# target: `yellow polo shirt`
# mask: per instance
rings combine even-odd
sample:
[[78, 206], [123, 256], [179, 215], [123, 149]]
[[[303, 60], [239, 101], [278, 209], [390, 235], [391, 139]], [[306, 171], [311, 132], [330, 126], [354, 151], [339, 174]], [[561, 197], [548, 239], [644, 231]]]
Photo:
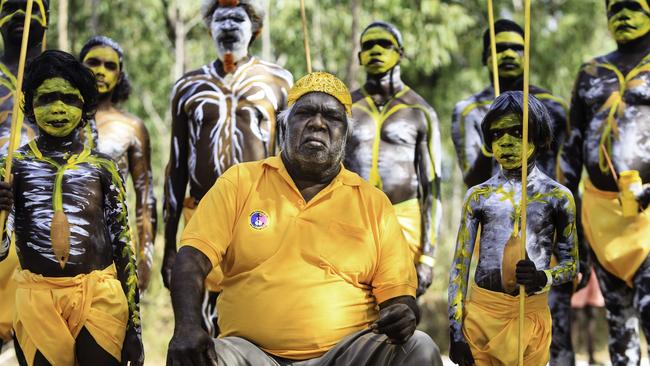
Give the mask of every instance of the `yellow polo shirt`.
[[319, 357], [348, 335], [366, 328], [379, 317], [377, 304], [398, 296], [415, 296], [417, 280], [409, 249], [389, 199], [381, 192], [344, 167], [332, 182], [306, 204], [279, 157], [271, 157], [262, 161], [239, 164], [224, 173], [201, 201], [194, 216], [183, 232], [181, 244], [194, 247], [210, 258], [213, 266], [220, 265], [224, 273], [223, 290], [218, 300], [219, 325], [222, 337], [233, 336], [243, 337], [267, 352], [280, 357], [300, 360]]

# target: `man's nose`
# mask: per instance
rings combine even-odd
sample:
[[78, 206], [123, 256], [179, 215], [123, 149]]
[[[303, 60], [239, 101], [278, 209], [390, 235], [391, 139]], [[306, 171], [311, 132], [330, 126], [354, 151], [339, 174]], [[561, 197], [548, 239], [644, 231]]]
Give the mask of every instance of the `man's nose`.
[[327, 124], [326, 122], [320, 113], [318, 113], [310, 120], [308, 124], [308, 128], [315, 130], [326, 130], [327, 128]]
[[66, 109], [67, 105], [61, 101], [57, 101], [53, 102], [50, 110], [52, 115], [61, 115], [66, 114]]

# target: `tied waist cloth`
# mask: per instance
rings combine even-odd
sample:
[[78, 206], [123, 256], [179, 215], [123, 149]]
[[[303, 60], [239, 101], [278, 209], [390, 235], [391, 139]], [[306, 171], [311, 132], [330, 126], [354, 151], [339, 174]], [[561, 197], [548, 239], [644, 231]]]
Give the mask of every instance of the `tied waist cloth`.
[[33, 365], [37, 350], [54, 366], [75, 366], [75, 341], [81, 330], [85, 327], [98, 345], [119, 361], [127, 327], [128, 315], [128, 305], [121, 284], [116, 278], [116, 268], [113, 264], [103, 270], [99, 270], [73, 277], [47, 277], [24, 270], [17, 271], [14, 278], [17, 286], [15, 302], [16, 306], [14, 321], [15, 335], [29, 365]]
[[[468, 343], [477, 366], [517, 365], [518, 361], [519, 317], [519, 297], [484, 289], [475, 284], [471, 285], [471, 293], [465, 305], [465, 311], [463, 323], [463, 333]], [[523, 340], [524, 348], [524, 365], [529, 366], [543, 366], [547, 364], [549, 357], [549, 350], [551, 342], [551, 317], [548, 305], [548, 292], [525, 297], [525, 315]]]
[[419, 262], [419, 258], [422, 253], [421, 242], [421, 215], [420, 204], [417, 198], [413, 198], [393, 205], [398, 222], [409, 246], [413, 261], [417, 265]]
[[650, 214], [648, 209], [634, 217], [623, 217], [621, 204], [618, 199], [618, 192], [602, 191], [593, 186], [587, 179], [583, 196], [581, 214], [584, 231], [589, 243], [599, 262], [607, 271], [624, 281], [628, 286], [632, 287], [633, 278], [638, 269], [644, 262], [650, 252]]
[[[205, 283], [205, 287], [206, 291], [213, 292], [221, 292], [221, 288], [220, 284], [223, 279], [223, 274], [221, 269], [219, 266], [213, 268], [210, 272], [206, 278]], [[199, 203], [201, 201], [192, 197], [186, 197], [183, 202], [183, 209], [182, 213], [186, 227], [189, 221], [194, 214]]]

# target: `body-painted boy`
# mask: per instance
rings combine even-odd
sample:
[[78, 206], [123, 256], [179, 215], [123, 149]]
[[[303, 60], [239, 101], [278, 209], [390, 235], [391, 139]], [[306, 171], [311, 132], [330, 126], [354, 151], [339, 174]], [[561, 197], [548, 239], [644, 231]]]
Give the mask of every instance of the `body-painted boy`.
[[[524, 364], [528, 366], [547, 365], [551, 340], [551, 319], [546, 295], [549, 288], [571, 281], [577, 273], [577, 251], [574, 201], [570, 191], [545, 175], [535, 164], [536, 156], [551, 144], [552, 128], [548, 113], [542, 103], [531, 95], [529, 103], [530, 119], [530, 142], [527, 160], [529, 171], [527, 186], [528, 190], [526, 260], [516, 260], [521, 244], [520, 210], [521, 190], [523, 93], [518, 91], [504, 93], [493, 102], [481, 125], [487, 151], [493, 153], [501, 169], [490, 179], [469, 189], [465, 200], [449, 284], [449, 310], [451, 339], [450, 358], [459, 365], [517, 365], [518, 316], [519, 304], [518, 285], [524, 285], [526, 290], [526, 313], [523, 340], [525, 348]], [[479, 257], [470, 296], [467, 297], [469, 270], [476, 239], [480, 233]], [[552, 252], [557, 253], [557, 266], [551, 266]]]
[[[165, 179], [164, 213], [165, 227], [165, 249], [162, 270], [164, 286], [169, 287], [176, 250], [178, 225], [182, 214], [186, 222], [190, 219], [198, 203], [213, 185], [218, 177], [230, 167], [241, 162], [260, 160], [276, 153], [277, 140], [276, 123], [276, 114], [286, 107], [287, 93], [293, 82], [292, 74], [280, 67], [249, 55], [249, 48], [260, 33], [263, 25], [264, 10], [260, 0], [203, 0], [202, 13], [206, 25], [214, 41], [218, 57], [215, 61], [183, 76], [174, 86], [171, 103], [172, 117], [171, 149]], [[206, 281], [207, 294], [205, 327], [214, 335], [218, 333], [214, 311], [219, 282], [222, 276], [218, 267], [208, 277]], [[184, 196], [189, 184], [189, 197]]]
[[100, 35], [88, 40], [81, 50], [79, 60], [93, 72], [96, 78], [99, 95], [99, 103], [91, 130], [96, 132], [98, 141], [92, 141], [98, 151], [109, 156], [117, 163], [124, 181], [130, 174], [136, 195], [136, 216], [138, 240], [137, 253], [139, 287], [142, 292], [148, 285], [153, 264], [153, 256], [156, 227], [156, 201], [153, 189], [153, 178], [151, 166], [151, 151], [148, 131], [142, 120], [120, 109], [116, 105], [127, 100], [131, 91], [131, 85], [124, 67], [122, 48], [112, 39]]
[[[588, 178], [584, 183], [581, 212], [583, 229], [595, 256], [595, 267], [605, 301], [609, 326], [609, 352], [613, 366], [639, 364], [641, 359], [638, 331], [638, 319], [646, 336], [650, 336], [650, 215], [647, 209], [633, 217], [624, 217], [619, 200], [619, 189], [608, 162], [608, 157], [617, 173], [636, 169], [643, 184], [650, 184], [650, 3], [646, 0], [608, 0], [607, 5], [608, 27], [617, 44], [617, 50], [589, 61], [581, 66], [574, 87], [570, 112], [571, 132], [561, 154], [560, 182], [564, 184], [576, 195], [584, 167]], [[647, 207], [650, 196], [650, 187], [636, 193], [642, 210]]]
[[94, 151], [80, 141], [79, 132], [87, 121], [92, 118], [97, 102], [96, 82], [93, 74], [71, 55], [58, 51], [47, 51], [32, 61], [27, 68], [24, 84], [25, 98], [25, 117], [39, 127], [39, 137], [17, 150], [13, 157], [13, 182], [0, 184], [0, 209], [10, 211], [0, 250], [0, 260], [7, 257], [13, 234], [21, 268], [14, 276], [17, 285], [14, 327], [21, 363], [29, 365], [117, 365], [121, 362], [141, 365], [144, 357], [140, 333], [138, 286], [134, 255], [131, 247], [124, 187], [118, 168], [109, 157]]
[[362, 88], [352, 93], [354, 120], [346, 147], [345, 166], [384, 191], [394, 205], [398, 218], [411, 249], [418, 276], [418, 296], [422, 295], [432, 282], [436, 236], [441, 215], [440, 182], [441, 146], [436, 112], [424, 99], [402, 82], [400, 74], [400, 61], [404, 53], [401, 34], [393, 25], [383, 22], [374, 22], [365, 29], [361, 36], [360, 64], [366, 69], [367, 79]]
[[[2, 36], [4, 48], [0, 60], [0, 156], [6, 154], [9, 142], [17, 72], [21, 47], [27, 0], [0, 0], [0, 32]], [[18, 265], [18, 259], [14, 250], [12, 249], [7, 259], [0, 263], [0, 352], [4, 343], [10, 341], [12, 337], [12, 329], [15, 287], [12, 275]], [[49, 18], [49, 0], [34, 0], [33, 5], [29, 41], [27, 47], [27, 57], [28, 61], [40, 55], [43, 41]], [[22, 145], [32, 139], [37, 131], [37, 127], [29, 121], [24, 121], [20, 136]]]
[[[490, 85], [480, 92], [456, 104], [452, 119], [452, 138], [465, 184], [470, 187], [485, 181], [495, 174], [499, 169], [499, 164], [483, 146], [483, 137], [481, 131], [481, 122], [488, 111], [494, 98], [494, 86]], [[495, 22], [495, 35], [500, 91], [523, 90], [523, 63], [524, 31], [519, 25], [509, 20], [502, 19]], [[550, 366], [570, 366], [576, 364], [571, 337], [571, 309], [570, 302], [574, 287], [571, 282], [552, 288], [549, 294], [549, 301], [553, 322]], [[561, 146], [567, 135], [568, 124], [567, 113], [568, 107], [563, 100], [543, 89], [533, 85], [528, 90], [548, 109], [553, 129], [553, 137], [550, 147], [545, 151], [537, 155], [537, 167], [550, 178], [556, 179], [557, 156]], [[493, 82], [492, 65], [489, 30], [485, 30], [483, 37], [483, 53], [482, 60], [489, 72], [491, 82]], [[581, 265], [580, 270], [585, 279], [589, 279], [588, 250], [585, 246], [580, 246]], [[579, 287], [587, 285], [581, 281]]]

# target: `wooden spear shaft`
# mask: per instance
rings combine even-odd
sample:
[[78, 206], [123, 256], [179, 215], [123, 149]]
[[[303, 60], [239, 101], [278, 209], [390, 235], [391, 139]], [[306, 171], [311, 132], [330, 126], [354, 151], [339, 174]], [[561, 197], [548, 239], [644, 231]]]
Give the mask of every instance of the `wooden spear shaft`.
[[[19, 138], [22, 128], [23, 119], [20, 107], [23, 100], [22, 90], [28, 43], [32, 15], [33, 5], [33, 0], [27, 0], [27, 4], [23, 32], [16, 83], [14, 96], [9, 144], [6, 158], [5, 167], [4, 182], [10, 182], [13, 163], [13, 155], [19, 143]], [[0, 233], [4, 233], [5, 224], [8, 212], [4, 210], [0, 212]]]
[[309, 38], [305, 6], [304, 0], [300, 0], [301, 14], [303, 30], [304, 44], [305, 53], [307, 69], [307, 72], [310, 73], [312, 72], [311, 58], [309, 42]]
[[494, 19], [493, 0], [488, 0], [488, 10], [489, 32], [490, 36], [491, 58], [491, 62], [493, 81], [495, 98], [500, 95], [500, 89], [498, 67], [497, 55], [496, 48], [496, 37], [494, 23]]
[[[523, 118], [522, 122], [523, 126], [522, 141], [522, 173], [521, 212], [521, 227], [522, 235], [520, 259], [526, 259], [527, 225], [527, 189], [528, 167], [528, 134], [529, 110], [528, 106], [529, 98], [530, 56], [530, 0], [525, 0], [524, 11], [525, 27], [524, 34], [524, 54], [523, 107]], [[526, 295], [525, 286], [520, 285], [519, 292], [519, 323], [518, 356], [519, 366], [524, 366], [524, 351], [525, 347], [523, 340], [524, 332], [525, 300]]]

